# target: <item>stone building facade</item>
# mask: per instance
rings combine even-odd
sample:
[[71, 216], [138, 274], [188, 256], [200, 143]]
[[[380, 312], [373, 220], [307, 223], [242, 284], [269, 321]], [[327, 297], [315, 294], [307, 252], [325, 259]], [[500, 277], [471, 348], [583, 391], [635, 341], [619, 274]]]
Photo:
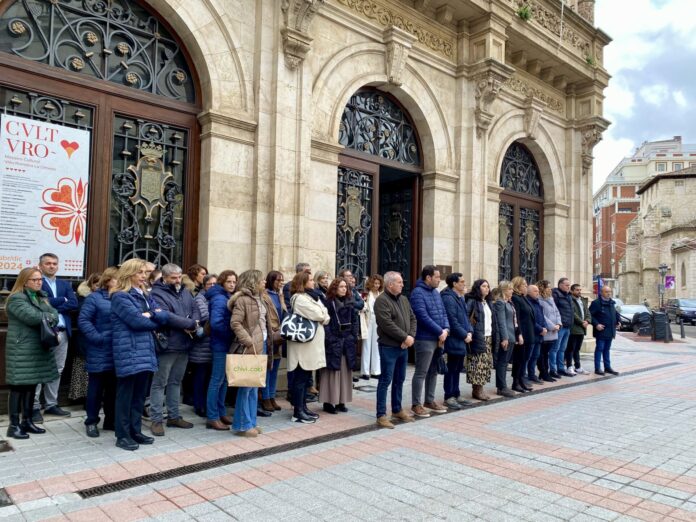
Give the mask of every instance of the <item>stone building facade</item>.
[[[51, 97], [52, 105], [69, 103], [88, 119], [62, 120], [67, 125], [90, 125], [94, 138], [86, 253], [88, 272], [139, 254], [156, 262], [202, 263], [213, 269], [279, 268], [288, 274], [299, 259], [333, 272], [348, 266], [361, 277], [389, 269], [400, 269], [412, 280], [421, 265], [431, 263], [493, 281], [521, 273], [530, 279], [566, 275], [588, 287], [591, 281], [592, 149], [609, 123], [603, 118], [603, 92], [610, 78], [603, 66], [603, 49], [611, 39], [593, 25], [594, 1], [524, 0], [109, 0], [101, 10], [82, 2], [6, 1], [0, 5], [0, 84], [3, 108], [31, 117], [52, 118], [35, 112], [36, 92]], [[140, 186], [136, 167], [149, 135], [167, 158], [180, 158], [161, 165], [173, 174], [145, 215], [127, 191]], [[57, 37], [44, 53], [36, 36], [45, 14], [75, 29], [70, 52]], [[123, 29], [130, 39], [107, 32], [106, 18]], [[156, 58], [136, 63], [150, 49], [160, 49]]]
[[625, 254], [620, 264], [618, 279], [621, 298], [627, 303], [640, 303], [645, 299], [656, 308], [659, 302], [659, 286], [662, 282], [658, 270], [660, 263], [669, 266], [668, 276], [674, 276], [674, 287], [665, 289], [664, 298], [693, 298], [696, 294], [696, 213], [693, 208], [693, 195], [696, 191], [696, 166], [677, 171], [655, 175], [643, 183], [637, 191], [641, 199], [639, 215], [628, 226], [628, 238]]

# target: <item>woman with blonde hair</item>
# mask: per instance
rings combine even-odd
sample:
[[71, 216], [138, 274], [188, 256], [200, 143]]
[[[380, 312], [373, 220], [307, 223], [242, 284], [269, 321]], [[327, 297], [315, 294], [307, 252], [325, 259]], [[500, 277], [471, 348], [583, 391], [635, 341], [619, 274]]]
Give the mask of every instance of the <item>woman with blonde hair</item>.
[[118, 267], [109, 267], [102, 274], [97, 283], [96, 289], [89, 294], [82, 305], [78, 319], [78, 324], [84, 340], [84, 348], [88, 378], [85, 427], [87, 436], [92, 437], [98, 437], [99, 412], [103, 403], [104, 411], [104, 420], [103, 429], [113, 430], [115, 426], [115, 398], [116, 378], [114, 372], [114, 366], [112, 346], [111, 307], [111, 301], [109, 297], [109, 291], [116, 286], [117, 281]]
[[122, 264], [118, 272], [116, 285], [110, 289], [111, 303], [112, 343], [114, 363], [117, 380], [115, 422], [116, 446], [122, 449], [132, 451], [138, 449], [139, 444], [152, 444], [155, 439], [141, 434], [141, 417], [147, 392], [148, 377], [157, 370], [158, 366], [153, 332], [159, 327], [167, 323], [169, 313], [153, 306], [142, 290], [147, 280], [146, 263], [143, 259], [129, 259]]
[[534, 390], [525, 380], [526, 368], [526, 362], [528, 358], [535, 341], [535, 314], [532, 305], [527, 298], [527, 293], [528, 285], [526, 280], [520, 276], [512, 278], [513, 293], [512, 300], [516, 313], [522, 339], [514, 346], [512, 358], [512, 371], [513, 381], [512, 390], [522, 393]]
[[511, 397], [515, 394], [507, 387], [506, 379], [507, 367], [512, 357], [513, 349], [520, 337], [515, 308], [511, 302], [514, 287], [510, 281], [501, 281], [492, 293], [493, 302], [491, 306], [493, 311], [495, 324], [493, 340], [493, 357], [495, 369], [497, 394], [504, 397]]
[[[48, 317], [51, 326], [58, 325], [58, 313], [48, 302], [46, 294], [41, 291], [43, 281], [41, 272], [35, 267], [27, 267], [20, 272], [7, 300], [6, 309], [8, 320], [8, 326], [6, 340], [6, 382], [10, 387], [9, 402], [9, 413], [10, 421], [6, 436], [18, 439], [28, 439], [30, 434], [45, 434], [45, 429], [36, 426], [32, 420], [34, 394], [37, 384], [51, 382], [59, 376], [53, 353], [41, 345], [41, 325], [44, 315]], [[20, 412], [23, 420], [20, 425]]]
[[[558, 338], [558, 333], [562, 326], [562, 318], [552, 294], [552, 284], [547, 280], [542, 280], [537, 283], [540, 293], [540, 297], [539, 301], [543, 310], [544, 320], [547, 326], [547, 332], [543, 337], [541, 346], [540, 355], [537, 362], [540, 373], [540, 379], [546, 382], [556, 382], [554, 375], [559, 376], [555, 372], [555, 367]], [[550, 358], [553, 353], [553, 359], [551, 360], [554, 364], [550, 367]]]
[[322, 302], [319, 294], [315, 289], [315, 282], [307, 272], [301, 272], [296, 274], [291, 283], [290, 290], [292, 295], [290, 305], [292, 312], [316, 324], [316, 334], [311, 341], [302, 343], [290, 341], [287, 342], [287, 371], [294, 371], [292, 396], [294, 410], [292, 421], [299, 423], [314, 423], [319, 416], [309, 411], [306, 405], [306, 395], [311, 372], [326, 367], [324, 326], [330, 322], [330, 317], [327, 309]]
[[323, 270], [318, 270], [314, 276], [314, 290], [318, 293], [323, 304], [326, 306], [327, 302], [327, 294], [329, 286], [331, 282], [331, 277], [328, 272]]
[[[265, 354], [267, 350], [268, 330], [268, 312], [261, 295], [265, 288], [265, 278], [260, 270], [247, 270], [239, 275], [236, 291], [229, 300], [227, 305], [231, 313], [230, 325], [236, 337], [233, 347], [233, 353], [248, 355], [256, 355]], [[232, 426], [237, 435], [247, 437], [256, 437], [262, 431], [257, 425], [258, 387], [238, 387]]]

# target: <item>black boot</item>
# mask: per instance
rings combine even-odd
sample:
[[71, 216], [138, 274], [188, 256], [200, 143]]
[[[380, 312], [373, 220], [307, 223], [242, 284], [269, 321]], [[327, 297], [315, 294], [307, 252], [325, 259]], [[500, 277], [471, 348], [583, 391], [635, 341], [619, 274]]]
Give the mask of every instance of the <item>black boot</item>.
[[8, 402], [10, 422], [7, 432], [7, 437], [18, 439], [27, 439], [30, 437], [22, 428], [19, 421], [23, 396], [22, 392], [11, 390], [10, 393]]
[[33, 405], [34, 397], [32, 392], [24, 392], [22, 398], [23, 413], [22, 415], [23, 419], [21, 425], [21, 429], [25, 432], [35, 434], [42, 434], [46, 432], [46, 430], [37, 426], [32, 420], [33, 410]]

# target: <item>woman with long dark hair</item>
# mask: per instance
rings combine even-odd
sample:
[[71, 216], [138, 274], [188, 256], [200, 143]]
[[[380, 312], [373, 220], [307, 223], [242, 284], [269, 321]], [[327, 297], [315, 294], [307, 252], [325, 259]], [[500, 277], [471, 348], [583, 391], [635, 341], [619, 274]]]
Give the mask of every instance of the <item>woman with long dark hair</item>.
[[288, 341], [287, 346], [288, 361], [287, 365], [288, 371], [294, 371], [292, 396], [294, 410], [292, 421], [299, 423], [314, 423], [319, 416], [308, 410], [306, 403], [306, 396], [311, 372], [326, 367], [324, 326], [331, 320], [328, 311], [322, 302], [320, 295], [315, 289], [315, 282], [307, 272], [301, 272], [296, 274], [291, 283], [290, 290], [292, 296], [290, 304], [292, 312], [316, 323], [316, 334], [311, 341], [303, 343]]
[[486, 279], [478, 279], [473, 284], [470, 291], [465, 295], [469, 321], [473, 329], [472, 341], [469, 346], [469, 351], [466, 357], [466, 368], [467, 382], [472, 385], [472, 398], [485, 401], [491, 398], [485, 393], [484, 386], [491, 380], [491, 370], [493, 366], [492, 355], [493, 315], [490, 306], [490, 285]]
[[266, 387], [262, 389], [262, 408], [268, 412], [282, 410], [276, 401], [276, 390], [279, 367], [281, 362], [283, 341], [280, 335], [280, 326], [287, 312], [282, 290], [284, 279], [282, 273], [274, 270], [269, 272], [266, 277], [266, 287], [262, 295], [268, 311], [267, 319], [271, 337], [267, 343], [272, 349], [272, 354], [269, 358], [269, 364], [266, 381]]
[[323, 410], [328, 413], [347, 412], [345, 404], [352, 401], [352, 369], [356, 359], [356, 344], [359, 326], [357, 316], [354, 310], [354, 304], [347, 282], [344, 278], [336, 278], [331, 283], [327, 292], [327, 306], [331, 322], [325, 327], [325, 345], [326, 367], [320, 371], [319, 392], [319, 401], [323, 403]]
[[[45, 434], [45, 429], [36, 426], [32, 420], [34, 395], [37, 384], [51, 382], [59, 376], [53, 353], [42, 346], [41, 339], [41, 322], [45, 315], [52, 326], [58, 325], [58, 313], [48, 302], [47, 296], [41, 289], [43, 280], [41, 272], [36, 267], [27, 267], [20, 272], [7, 300], [6, 309], [8, 320], [6, 343], [6, 383], [10, 386], [9, 403], [9, 413], [10, 421], [6, 436], [18, 439], [28, 439], [30, 434]], [[20, 424], [20, 412], [23, 419]]]

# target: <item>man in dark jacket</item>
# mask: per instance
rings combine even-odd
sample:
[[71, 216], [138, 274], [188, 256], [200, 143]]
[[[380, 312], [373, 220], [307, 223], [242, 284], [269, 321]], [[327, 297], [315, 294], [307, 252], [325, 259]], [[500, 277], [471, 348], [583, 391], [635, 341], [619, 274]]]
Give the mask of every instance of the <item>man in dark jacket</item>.
[[71, 335], [71, 319], [70, 314], [79, 308], [77, 298], [69, 282], [57, 278], [56, 275], [59, 269], [59, 260], [56, 254], [46, 253], [40, 256], [39, 267], [43, 276], [42, 289], [48, 296], [49, 304], [59, 312], [59, 321], [57, 326], [59, 343], [53, 350], [55, 360], [59, 375], [56, 379], [43, 385], [39, 384], [36, 389], [32, 419], [34, 423], [43, 422], [40, 410], [40, 395], [43, 387], [45, 402], [44, 414], [54, 415], [64, 417], [69, 417], [71, 413], [60, 408], [57, 403], [59, 387], [62, 373], [67, 359], [69, 339]]
[[570, 292], [570, 280], [564, 277], [559, 279], [557, 288], [553, 289], [552, 293], [554, 301], [560, 313], [562, 321], [561, 328], [558, 333], [557, 350], [555, 354], [557, 371], [558, 375], [571, 376], [575, 375], [565, 371], [565, 353], [568, 343], [571, 328], [574, 318], [572, 299]]
[[[619, 374], [612, 368], [610, 360], [610, 348], [620, 322], [620, 316], [615, 307], [615, 302], [612, 298], [612, 289], [608, 286], [603, 286], [601, 290], [601, 296], [592, 302], [589, 308], [591, 316], [591, 321], [594, 329], [593, 334], [596, 339], [596, 345], [594, 359], [595, 369], [595, 373], [599, 375], [605, 375], [605, 372], [615, 375]], [[604, 365], [604, 372], [601, 368], [602, 358]]]
[[[417, 334], [414, 346], [415, 354], [415, 370], [412, 381], [412, 409], [414, 414], [419, 417], [430, 417], [429, 410], [438, 413], [447, 413], [447, 408], [435, 401], [435, 393], [437, 382], [437, 360], [434, 356], [436, 348], [443, 347], [449, 333], [449, 321], [438, 288], [440, 281], [440, 272], [432, 265], [426, 265], [421, 272], [421, 276], [411, 293], [410, 303], [417, 320]], [[425, 403], [421, 401], [425, 382]]]
[[459, 382], [465, 356], [467, 355], [467, 345], [472, 342], [473, 329], [469, 321], [465, 300], [466, 282], [462, 273], [453, 273], [446, 277], [447, 288], [440, 293], [447, 315], [450, 327], [450, 334], [445, 342], [444, 350], [447, 355], [447, 372], [444, 377], [444, 396], [447, 407], [454, 410], [462, 409], [460, 405], [470, 405], [471, 402], [463, 398], [460, 391]]
[[417, 321], [407, 298], [401, 294], [403, 287], [402, 275], [397, 272], [387, 272], [384, 276], [384, 284], [385, 290], [375, 301], [374, 307], [376, 320], [381, 368], [378, 385], [376, 406], [377, 410], [377, 424], [382, 427], [389, 428], [395, 428], [386, 414], [386, 398], [388, 387], [392, 386], [391, 395], [392, 417], [397, 418], [404, 422], [412, 422], [412, 417], [404, 411], [401, 404], [403, 383], [405, 379], [408, 359], [408, 348], [413, 345], [415, 341]]
[[586, 334], [586, 330], [591, 321], [591, 317], [588, 306], [588, 299], [582, 296], [582, 286], [574, 283], [571, 287], [571, 294], [573, 303], [574, 319], [570, 334], [569, 340], [565, 355], [566, 369], [567, 373], [584, 374], [590, 373], [583, 369], [580, 362], [580, 351]]
[[534, 342], [530, 349], [530, 355], [527, 361], [527, 379], [538, 384], [544, 384], [536, 375], [535, 372], [536, 363], [541, 351], [541, 344], [543, 340], [543, 336], [547, 334], [547, 330], [542, 307], [539, 301], [539, 288], [535, 285], [529, 285], [527, 291], [527, 299], [531, 306], [534, 312], [535, 333]]
[[150, 393], [151, 400], [150, 415], [152, 422], [151, 431], [154, 436], [164, 436], [163, 407], [166, 389], [167, 427], [192, 428], [193, 424], [183, 419], [179, 413], [179, 404], [181, 383], [188, 361], [189, 351], [197, 331], [202, 334], [198, 319], [199, 315], [191, 293], [181, 283], [183, 270], [175, 264], [167, 264], [162, 267], [162, 280], [155, 283], [152, 288], [151, 295], [156, 304], [169, 313], [165, 332], [167, 339], [167, 348], [158, 350], [158, 369], [153, 378]]

